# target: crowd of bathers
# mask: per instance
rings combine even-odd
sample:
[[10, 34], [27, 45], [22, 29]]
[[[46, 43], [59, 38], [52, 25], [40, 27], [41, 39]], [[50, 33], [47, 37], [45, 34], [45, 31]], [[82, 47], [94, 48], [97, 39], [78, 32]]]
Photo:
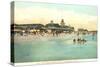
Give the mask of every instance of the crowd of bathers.
[[74, 37], [73, 41], [74, 43], [83, 44], [86, 42], [88, 41], [83, 38], [84, 39], [80, 38], [75, 39]]

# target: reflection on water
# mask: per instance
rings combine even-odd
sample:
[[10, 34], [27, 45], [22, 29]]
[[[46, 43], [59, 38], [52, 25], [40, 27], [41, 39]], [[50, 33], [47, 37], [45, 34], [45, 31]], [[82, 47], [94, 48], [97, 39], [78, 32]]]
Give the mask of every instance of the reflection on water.
[[97, 56], [97, 38], [95, 34], [94, 39], [92, 39], [92, 35], [79, 36], [82, 38], [84, 38], [88, 41], [87, 42], [83, 44], [73, 43], [73, 38], [76, 38], [76, 35], [72, 34], [73, 35], [66, 34], [68, 35], [64, 35], [64, 37], [58, 36], [60, 37], [39, 37], [40, 39], [35, 38], [35, 36], [30, 36], [32, 35], [26, 36], [17, 36], [16, 34], [15, 39], [15, 62], [29, 62], [44, 61], [63, 60], [79, 59], [85, 59], [96, 58]]

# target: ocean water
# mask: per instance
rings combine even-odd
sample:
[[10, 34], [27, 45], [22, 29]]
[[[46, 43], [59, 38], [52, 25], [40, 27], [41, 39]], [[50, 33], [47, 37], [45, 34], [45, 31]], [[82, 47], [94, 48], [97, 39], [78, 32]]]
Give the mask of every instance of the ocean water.
[[73, 38], [77, 38], [75, 39], [79, 38], [75, 35], [73, 34], [65, 34], [67, 35], [57, 36], [46, 36], [44, 37], [40, 36], [38, 37], [30, 35], [28, 36], [20, 36], [16, 35], [15, 38], [15, 42], [14, 46], [15, 52], [15, 61], [16, 63], [23, 62], [32, 62], [47, 61], [65, 60], [83, 59], [88, 59], [97, 58], [97, 38], [96, 34], [95, 36], [90, 35], [92, 34], [86, 35], [80, 35], [80, 37], [85, 39], [86, 40], [88, 41], [84, 43], [75, 43], [73, 42]]

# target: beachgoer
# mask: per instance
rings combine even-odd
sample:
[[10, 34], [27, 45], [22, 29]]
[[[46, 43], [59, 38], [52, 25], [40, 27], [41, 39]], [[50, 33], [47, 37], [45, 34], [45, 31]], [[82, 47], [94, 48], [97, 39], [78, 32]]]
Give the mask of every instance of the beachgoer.
[[74, 44], [76, 41], [76, 39], [73, 39]]
[[95, 33], [93, 31], [92, 36], [92, 40], [94, 40]]
[[80, 38], [78, 38], [77, 40], [79, 43], [80, 39]]

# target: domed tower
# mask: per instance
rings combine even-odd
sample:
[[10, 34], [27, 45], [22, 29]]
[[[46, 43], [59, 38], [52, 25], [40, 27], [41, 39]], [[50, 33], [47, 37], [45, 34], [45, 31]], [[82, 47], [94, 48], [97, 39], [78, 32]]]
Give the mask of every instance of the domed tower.
[[53, 20], [51, 20], [50, 23], [53, 24]]
[[63, 28], [65, 25], [64, 19], [62, 19], [60, 24]]

